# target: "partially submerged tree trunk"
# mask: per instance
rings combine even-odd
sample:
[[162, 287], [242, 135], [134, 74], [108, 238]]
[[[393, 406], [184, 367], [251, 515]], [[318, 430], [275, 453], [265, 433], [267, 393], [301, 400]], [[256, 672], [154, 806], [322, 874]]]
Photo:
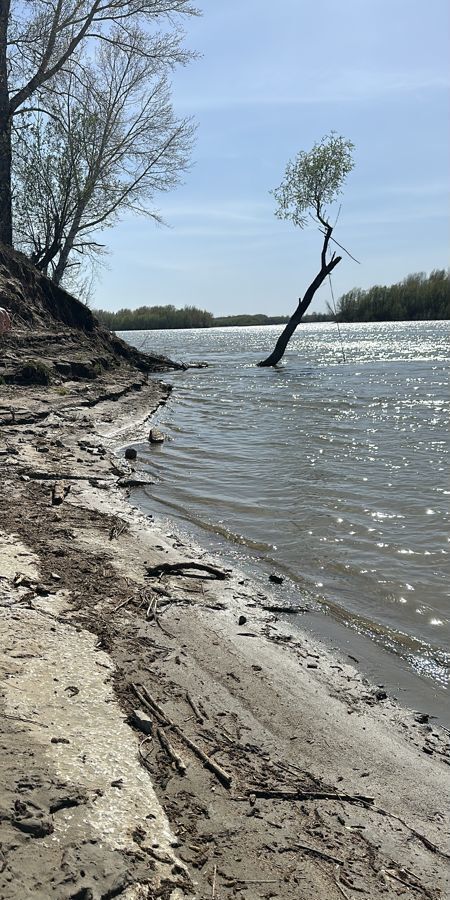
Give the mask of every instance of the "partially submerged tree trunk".
[[288, 343], [313, 299], [314, 295], [325, 279], [343, 258], [333, 253], [329, 262], [326, 261], [326, 255], [333, 228], [325, 222], [322, 222], [325, 229], [324, 241], [321, 256], [321, 268], [319, 272], [308, 288], [303, 297], [299, 301], [298, 307], [288, 322], [283, 331], [278, 339], [273, 352], [264, 360], [258, 363], [258, 367], [267, 367], [276, 366], [282, 358], [286, 349]]

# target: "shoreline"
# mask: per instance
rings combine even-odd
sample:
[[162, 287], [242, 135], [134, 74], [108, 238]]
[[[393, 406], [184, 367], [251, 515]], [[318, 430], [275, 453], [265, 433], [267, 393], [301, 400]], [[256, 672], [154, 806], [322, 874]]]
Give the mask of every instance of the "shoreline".
[[[409, 655], [420, 652], [423, 665], [426, 659], [425, 649], [431, 661], [444, 653], [444, 647], [425, 643], [418, 648], [419, 640], [399, 629], [399, 642], [394, 646], [376, 638], [376, 624], [371, 627], [369, 622], [350, 614], [334, 603], [317, 600], [311, 605], [307, 605], [298, 616], [289, 615], [290, 626], [295, 631], [306, 631], [310, 636], [314, 636], [325, 646], [351, 660], [361, 675], [382, 687], [405, 708], [427, 713], [446, 729], [450, 729], [450, 707], [448, 703], [448, 689], [430, 675], [420, 674], [404, 649], [403, 638], [409, 643]], [[182, 540], [196, 543], [199, 548], [221, 558], [225, 565], [240, 566], [249, 578], [258, 582], [260, 590], [272, 590], [273, 601], [287, 606], [299, 599], [303, 608], [301, 587], [290, 573], [285, 571], [283, 563], [267, 560], [263, 554], [255, 554], [250, 547], [246, 547], [247, 558], [235, 561], [232, 543], [212, 527], [206, 531], [199, 522], [192, 521], [189, 516], [158, 499], [154, 501], [151, 488], [147, 491], [144, 484], [142, 493], [136, 500], [141, 510], [156, 508], [156, 516], [171, 529], [176, 528]], [[145, 444], [147, 436], [145, 428], [131, 429], [124, 435], [138, 451], [138, 464], [143, 465], [138, 444]], [[283, 575], [283, 586], [277, 587], [269, 584], [268, 577], [273, 570]], [[126, 443], [119, 440], [111, 444], [119, 455], [124, 450]], [[176, 401], [175, 382], [167, 400]], [[144, 460], [143, 473], [147, 470]]]
[[[201, 571], [147, 578], [147, 566], [188, 561], [217, 565], [202, 549], [164, 532], [130, 504], [122, 486], [142, 477], [112, 454], [120, 439], [143, 432], [158, 403], [168, 395], [143, 379], [140, 387], [116, 401], [100, 401], [89, 408], [53, 395], [50, 416], [11, 428], [4, 465], [1, 523], [2, 557], [8, 563], [0, 583], [4, 624], [4, 726], [9, 753], [2, 802], [5, 866], [0, 877], [0, 897], [14, 900], [30, 889], [37, 898], [153, 897], [284, 898], [396, 897], [405, 888], [428, 900], [444, 896], [449, 871], [448, 812], [449, 735], [388, 698], [377, 699], [377, 689], [345, 660], [303, 630], [294, 635], [276, 614], [261, 609], [260, 587], [238, 570], [219, 580]], [[205, 769], [193, 745], [231, 777], [231, 787], [224, 787], [214, 770]], [[152, 716], [140, 705], [131, 685], [145, 687], [155, 703]], [[52, 484], [71, 486], [62, 503], [51, 504]], [[39, 412], [37, 398], [19, 390], [22, 405]], [[36, 820], [44, 832], [32, 836], [25, 823]], [[152, 736], [139, 731], [148, 719], [153, 719]], [[279, 796], [258, 796], [268, 789]]]
[[[448, 702], [448, 689], [436, 682], [434, 678], [425, 676], [416, 671], [407, 658], [374, 639], [373, 635], [360, 630], [353, 624], [347, 622], [344, 614], [337, 618], [325, 605], [322, 609], [318, 603], [318, 608], [301, 606], [301, 611], [296, 615], [289, 611], [280, 614], [289, 625], [291, 633], [304, 631], [333, 653], [350, 660], [361, 675], [380, 688], [386, 688], [388, 694], [406, 710], [426, 712], [446, 730], [450, 730], [450, 708]], [[302, 599], [301, 589], [287, 576], [282, 587], [276, 588], [268, 582], [271, 571], [282, 571], [281, 567], [268, 564], [264, 557], [250, 557], [237, 563], [248, 578], [258, 584], [259, 591], [270, 591], [273, 603], [295, 609], [295, 597]], [[209, 554], [221, 559], [224, 565], [236, 565], [225, 539], [213, 532], [216, 547], [207, 546], [206, 536], [200, 526], [183, 517], [171, 518], [171, 510], [162, 513], [160, 508], [157, 516], [160, 526], [175, 530], [182, 541], [194, 543]], [[138, 499], [138, 508], [144, 511], [151, 506], [151, 495], [145, 494], [145, 501]], [[162, 503], [158, 500], [158, 507], [163, 507]]]

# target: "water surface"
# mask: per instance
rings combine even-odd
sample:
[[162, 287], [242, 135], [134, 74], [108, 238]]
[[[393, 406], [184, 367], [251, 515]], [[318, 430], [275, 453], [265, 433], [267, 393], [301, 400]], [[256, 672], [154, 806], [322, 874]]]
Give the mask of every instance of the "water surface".
[[273, 348], [280, 326], [123, 333], [123, 337], [141, 349], [163, 353], [182, 361], [205, 360], [209, 367], [169, 376], [175, 388], [169, 403], [159, 411], [158, 422], [169, 438], [162, 447], [142, 446], [141, 457], [157, 484], [148, 489], [148, 509], [166, 512], [191, 525], [195, 524], [209, 541], [225, 542], [226, 552], [243, 562], [261, 559], [265, 565], [286, 575], [313, 609], [320, 609], [402, 657], [420, 674], [446, 689], [450, 672], [448, 482], [448, 358], [450, 322], [348, 324], [341, 326], [342, 344], [335, 323], [301, 325], [291, 342], [282, 367], [262, 370], [254, 365]]

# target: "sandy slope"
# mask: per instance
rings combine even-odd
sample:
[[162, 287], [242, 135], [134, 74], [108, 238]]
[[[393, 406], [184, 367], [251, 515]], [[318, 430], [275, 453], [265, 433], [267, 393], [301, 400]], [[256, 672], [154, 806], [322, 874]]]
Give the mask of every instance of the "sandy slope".
[[[0, 793], [0, 898], [127, 898], [178, 897], [304, 900], [367, 897], [449, 897], [449, 738], [388, 700], [376, 700], [376, 690], [342, 659], [334, 657], [305, 634], [291, 638], [284, 618], [261, 607], [282, 602], [282, 588], [268, 589], [267, 598], [238, 571], [220, 580], [203, 571], [147, 577], [147, 567], [186, 560], [207, 563], [201, 548], [183, 546], [175, 535], [167, 535], [131, 506], [118, 482], [137, 477], [111, 452], [131, 436], [148, 431], [148, 416], [165, 393], [143, 382], [116, 401], [96, 399], [109, 395], [104, 383], [81, 390], [79, 383], [66, 383], [64, 389], [3, 388], [1, 399], [0, 599], [2, 770]], [[152, 713], [144, 709], [132, 685], [146, 688]], [[70, 486], [63, 503], [52, 505], [52, 487], [62, 494]], [[205, 768], [198, 747], [218, 768]], [[152, 734], [142, 733], [147, 715]], [[220, 772], [232, 780], [226, 787]]]

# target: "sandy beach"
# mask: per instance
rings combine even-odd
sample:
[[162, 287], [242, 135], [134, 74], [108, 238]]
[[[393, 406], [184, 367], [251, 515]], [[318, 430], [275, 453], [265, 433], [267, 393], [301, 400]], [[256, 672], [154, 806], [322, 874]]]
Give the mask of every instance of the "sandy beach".
[[400, 707], [356, 672], [345, 655], [334, 655], [305, 633], [292, 636], [282, 613], [282, 589], [268, 584], [265, 594], [239, 571], [227, 571], [221, 560], [207, 558], [203, 550], [163, 531], [133, 505], [132, 487], [142, 479], [137, 463], [126, 463], [119, 448], [148, 434], [153, 410], [168, 396], [164, 387], [140, 374], [122, 376], [118, 398], [110, 400], [107, 379], [39, 388], [3, 386], [1, 404], [1, 604], [2, 680], [1, 699], [2, 753], [0, 898], [15, 898], [183, 898], [255, 898], [446, 897], [449, 887], [449, 734]]

